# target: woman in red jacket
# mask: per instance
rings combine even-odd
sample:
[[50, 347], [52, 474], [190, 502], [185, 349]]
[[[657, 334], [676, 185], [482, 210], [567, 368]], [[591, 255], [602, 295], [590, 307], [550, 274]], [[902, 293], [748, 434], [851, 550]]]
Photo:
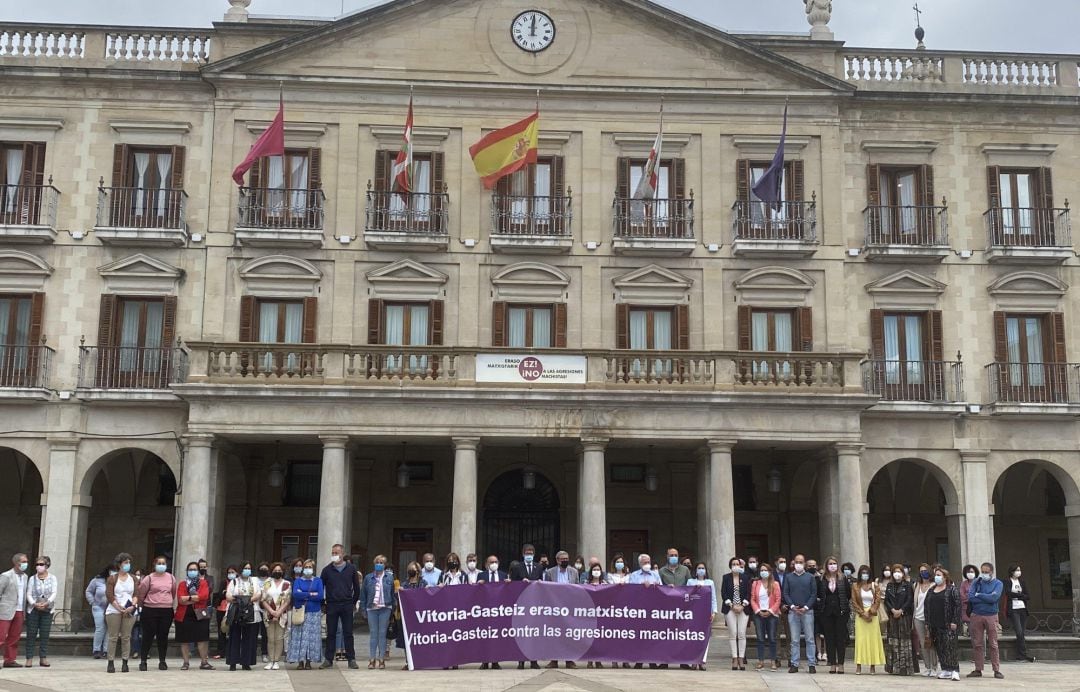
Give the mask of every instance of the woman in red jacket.
[[[759, 567], [758, 579], [751, 584], [750, 604], [755, 618], [755, 631], [757, 635], [757, 649], [758, 657], [757, 670], [763, 670], [765, 660], [771, 660], [774, 673], [778, 669], [776, 632], [780, 614], [781, 600], [781, 591], [779, 583], [774, 579], [772, 566], [764, 562]], [[769, 646], [769, 659], [764, 658], [766, 640]]]
[[200, 670], [210, 670], [214, 668], [208, 661], [209, 628], [211, 612], [209, 607], [210, 589], [207, 580], [200, 575], [197, 562], [189, 562], [186, 569], [186, 580], [179, 583], [177, 589], [177, 606], [174, 617], [176, 625], [175, 641], [179, 643], [183, 659], [181, 670], [188, 670], [190, 666], [190, 647], [186, 644], [195, 643], [201, 660]]

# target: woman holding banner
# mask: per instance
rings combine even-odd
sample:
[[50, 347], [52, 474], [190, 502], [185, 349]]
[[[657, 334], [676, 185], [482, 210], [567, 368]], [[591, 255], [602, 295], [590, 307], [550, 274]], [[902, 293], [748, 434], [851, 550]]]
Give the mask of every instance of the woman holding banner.
[[[694, 576], [688, 580], [687, 586], [706, 586], [710, 587], [711, 593], [711, 600], [710, 623], [713, 622], [718, 611], [718, 603], [716, 587], [714, 581], [709, 577], [707, 567], [704, 562], [698, 562], [693, 572]], [[693, 667], [701, 671], [705, 671], [706, 667], [704, 662]]]
[[612, 584], [626, 584], [629, 580], [630, 572], [626, 565], [624, 557], [622, 553], [616, 553], [613, 557], [612, 568], [608, 574], [608, 582]]
[[[418, 562], [414, 561], [408, 564], [406, 568], [406, 575], [405, 579], [401, 580], [399, 590], [422, 588], [425, 587], [420, 575], [421, 567]], [[406, 647], [404, 631], [404, 628], [400, 626], [396, 630], [395, 647], [404, 651]], [[400, 607], [400, 601], [395, 597], [395, 601], [398, 605], [398, 619], [401, 620]], [[403, 665], [402, 670], [408, 670], [408, 664]]]

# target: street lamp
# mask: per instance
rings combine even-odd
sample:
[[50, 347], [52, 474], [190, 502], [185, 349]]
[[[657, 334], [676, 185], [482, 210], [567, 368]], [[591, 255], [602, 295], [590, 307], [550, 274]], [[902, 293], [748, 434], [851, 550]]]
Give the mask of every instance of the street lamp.
[[527, 455], [526, 464], [523, 470], [523, 488], [526, 490], [534, 490], [536, 485], [536, 474], [531, 465], [531, 445], [526, 442], [526, 449]]
[[280, 440], [275, 440], [275, 459], [269, 468], [268, 481], [271, 488], [281, 488], [283, 484], [286, 467], [280, 460]]
[[658, 477], [655, 469], [652, 464], [653, 450], [653, 445], [649, 445], [648, 450], [648, 460], [645, 477], [645, 489], [649, 492], [655, 492], [658, 488]]
[[397, 487], [403, 489], [409, 487], [411, 478], [410, 470], [406, 462], [406, 452], [407, 442], [402, 442], [402, 459], [397, 471]]
[[773, 493], [776, 494], [781, 493], [783, 476], [782, 472], [778, 466], [774, 466], [768, 473], [767, 476], [768, 490]]

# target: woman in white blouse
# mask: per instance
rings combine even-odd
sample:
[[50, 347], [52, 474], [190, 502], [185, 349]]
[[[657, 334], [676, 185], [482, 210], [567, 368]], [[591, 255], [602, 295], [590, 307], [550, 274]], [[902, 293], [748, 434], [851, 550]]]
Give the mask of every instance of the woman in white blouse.
[[229, 640], [226, 661], [230, 667], [230, 671], [235, 671], [237, 665], [241, 665], [244, 670], [250, 670], [256, 661], [256, 641], [263, 614], [260, 605], [263, 581], [253, 576], [252, 564], [246, 561], [242, 566], [241, 575], [229, 584], [226, 594], [226, 598], [229, 604]]
[[47, 657], [47, 650], [51, 629], [53, 610], [57, 593], [57, 578], [48, 572], [52, 562], [48, 556], [40, 556], [35, 561], [35, 574], [29, 578], [25, 593], [26, 627], [26, 667], [32, 667], [35, 649], [38, 651], [40, 667], [50, 667]]

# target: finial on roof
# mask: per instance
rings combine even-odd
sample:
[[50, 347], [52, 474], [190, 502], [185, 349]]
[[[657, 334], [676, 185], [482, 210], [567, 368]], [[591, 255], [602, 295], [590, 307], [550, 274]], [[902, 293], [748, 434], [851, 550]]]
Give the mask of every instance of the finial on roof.
[[810, 33], [811, 38], [817, 40], [833, 40], [834, 35], [827, 25], [831, 18], [832, 6], [832, 0], [803, 0], [807, 17], [807, 20], [812, 27]]
[[915, 14], [916, 22], [915, 36], [917, 40], [917, 49], [921, 50], [925, 50], [926, 47], [923, 40], [925, 36], [925, 31], [921, 25], [921, 16], [922, 12], [919, 7], [917, 2], [912, 6]]
[[228, 0], [231, 8], [225, 13], [224, 20], [228, 22], [247, 22], [249, 14], [247, 9], [253, 0]]

